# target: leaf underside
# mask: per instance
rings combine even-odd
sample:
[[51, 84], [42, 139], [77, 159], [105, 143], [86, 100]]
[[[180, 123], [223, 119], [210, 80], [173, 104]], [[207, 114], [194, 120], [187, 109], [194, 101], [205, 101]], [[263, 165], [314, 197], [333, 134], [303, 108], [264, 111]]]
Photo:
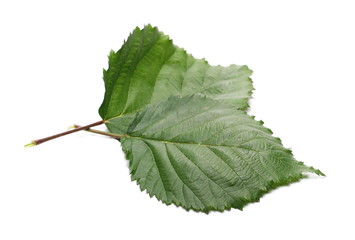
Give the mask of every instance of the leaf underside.
[[187, 54], [185, 50], [174, 45], [171, 39], [155, 28], [149, 25], [142, 29], [136, 28], [131, 34], [118, 52], [111, 51], [109, 55], [109, 66], [107, 70], [104, 70], [105, 93], [104, 100], [99, 110], [100, 116], [104, 119], [108, 119], [120, 115], [124, 115], [135, 112], [148, 104], [165, 100], [171, 96], [182, 96], [194, 94], [200, 94], [219, 101], [233, 104], [236, 108], [243, 109], [248, 109], [248, 101], [251, 95], [253, 89], [250, 77], [252, 71], [246, 66], [231, 65], [227, 67], [209, 65], [207, 61], [203, 59], [196, 59], [189, 54]]
[[[235, 208], [241, 209], [248, 203], [258, 201], [262, 194], [278, 186], [297, 181], [304, 177], [303, 172], [312, 172], [318, 174], [323, 174], [318, 170], [304, 165], [294, 159], [290, 150], [283, 147], [280, 140], [272, 136], [272, 131], [264, 127], [260, 121], [256, 121], [244, 112], [236, 109], [234, 106], [225, 104], [199, 96], [187, 96], [182, 98], [172, 97], [165, 101], [147, 106], [137, 114], [126, 131], [126, 136], [121, 139], [122, 146], [128, 160], [132, 178], [140, 185], [141, 190], [145, 190], [151, 195], [167, 204], [173, 203], [186, 209], [207, 212], [211, 210], [221, 211], [226, 209]], [[106, 122], [107, 126], [112, 133], [121, 133], [121, 130], [116, 131], [116, 126], [120, 126], [121, 117], [117, 117]]]
[[148, 25], [142, 29], [136, 28], [118, 52], [111, 51], [109, 58], [109, 68], [104, 71], [105, 93], [104, 100], [99, 110], [100, 115], [111, 133], [122, 135], [121, 144], [128, 160], [132, 180], [136, 180], [142, 191], [146, 190], [150, 195], [167, 204], [173, 203], [186, 209], [205, 212], [212, 210], [221, 211], [232, 208], [242, 209], [246, 204], [258, 201], [263, 194], [279, 186], [295, 182], [305, 177], [304, 173], [309, 172], [324, 176], [322, 172], [295, 160], [290, 150], [283, 147], [280, 139], [272, 136], [271, 130], [264, 127], [262, 121], [256, 121], [243, 111], [249, 107], [248, 102], [253, 89], [250, 77], [252, 71], [246, 66], [232, 65], [228, 67], [210, 66], [204, 59], [195, 59], [184, 50], [174, 45], [167, 35]]

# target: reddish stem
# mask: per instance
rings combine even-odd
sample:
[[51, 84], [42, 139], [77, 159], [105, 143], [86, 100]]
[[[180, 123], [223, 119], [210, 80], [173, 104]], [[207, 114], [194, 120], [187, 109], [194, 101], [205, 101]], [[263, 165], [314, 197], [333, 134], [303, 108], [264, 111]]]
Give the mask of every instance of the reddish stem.
[[31, 141], [31, 143], [26, 145], [27, 147], [39, 145], [40, 144], [56, 138], [70, 134], [76, 132], [83, 130], [86, 130], [90, 128], [91, 127], [103, 124], [104, 122], [104, 120], [102, 120], [88, 125], [72, 129], [73, 130], [68, 130], [68, 131], [53, 135], [48, 137], [35, 140]]

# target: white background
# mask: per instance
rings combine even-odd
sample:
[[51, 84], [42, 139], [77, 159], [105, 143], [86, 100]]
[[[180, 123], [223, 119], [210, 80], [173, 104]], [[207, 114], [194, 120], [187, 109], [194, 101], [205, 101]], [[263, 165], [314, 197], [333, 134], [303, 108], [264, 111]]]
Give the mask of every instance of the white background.
[[[355, 239], [354, 228], [354, 178], [355, 66], [355, 8], [354, 1], [207, 1], [4, 1], [0, 2], [0, 101], [1, 106], [0, 163], [0, 239], [86, 239], [331, 239]], [[158, 26], [161, 31], [170, 35], [174, 42], [199, 58], [205, 57], [211, 64], [246, 64], [254, 71], [253, 78], [255, 89], [250, 113], [263, 120], [284, 143], [285, 147], [291, 147], [297, 159], [322, 170], [328, 177], [313, 177], [266, 194], [259, 203], [250, 204], [243, 211], [235, 210], [208, 214], [189, 212], [174, 206], [166, 206], [139, 190], [135, 182], [131, 182], [127, 165], [118, 142], [110, 139], [82, 132], [49, 142], [34, 148], [25, 149], [23, 145], [31, 140], [63, 131], [72, 124], [86, 124], [100, 120], [97, 110], [103, 98], [102, 68], [107, 68], [107, 55], [111, 49], [118, 50], [126, 37], [137, 26], [143, 27], [147, 23]]]

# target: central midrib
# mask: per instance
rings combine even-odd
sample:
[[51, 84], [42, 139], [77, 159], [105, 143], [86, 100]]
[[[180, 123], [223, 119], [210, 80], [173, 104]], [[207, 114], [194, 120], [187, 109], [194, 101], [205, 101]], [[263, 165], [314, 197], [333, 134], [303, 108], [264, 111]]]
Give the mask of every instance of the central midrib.
[[150, 141], [154, 141], [163, 143], [174, 144], [179, 144], [192, 145], [196, 145], [210, 147], [217, 147], [234, 148], [240, 148], [242, 149], [255, 151], [255, 150], [243, 147], [239, 145], [223, 145], [211, 144], [192, 142], [179, 142], [167, 140], [161, 140], [152, 138], [148, 138], [136, 136], [133, 136], [125, 134], [123, 135], [117, 135], [120, 136], [122, 138], [129, 138], [136, 139], [144, 141], [145, 140]]

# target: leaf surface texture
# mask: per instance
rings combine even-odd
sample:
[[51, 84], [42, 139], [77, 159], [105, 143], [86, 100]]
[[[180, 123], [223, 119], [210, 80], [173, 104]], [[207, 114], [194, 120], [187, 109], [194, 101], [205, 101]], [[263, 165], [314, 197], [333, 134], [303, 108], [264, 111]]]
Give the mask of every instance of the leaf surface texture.
[[[262, 194], [278, 186], [297, 181], [304, 177], [303, 172], [323, 173], [315, 169], [295, 160], [290, 150], [283, 147], [279, 138], [273, 137], [271, 131], [263, 126], [262, 122], [256, 121], [244, 112], [237, 109], [233, 106], [203, 97], [194, 95], [182, 97], [172, 97], [162, 102], [149, 105], [136, 114], [121, 141], [123, 149], [129, 162], [132, 179], [137, 181], [141, 188], [157, 198], [167, 204], [173, 203], [186, 209], [193, 209], [197, 211], [222, 210], [233, 208], [241, 209], [248, 203], [258, 201]], [[118, 117], [105, 122], [111, 132], [122, 134], [121, 130], [116, 131], [116, 126], [120, 126], [123, 118]]]
[[320, 171], [295, 160], [290, 150], [283, 147], [280, 139], [272, 136], [271, 130], [264, 127], [262, 121], [256, 121], [244, 111], [249, 107], [248, 102], [253, 89], [251, 78], [252, 71], [246, 65], [212, 66], [204, 59], [195, 59], [183, 49], [174, 45], [171, 39], [156, 28], [149, 25], [142, 29], [136, 28], [117, 52], [111, 51], [109, 58], [109, 67], [104, 71], [105, 95], [99, 113], [111, 133], [119, 135], [122, 146], [128, 160], [132, 180], [136, 180], [142, 191], [146, 190], [150, 195], [167, 204], [172, 203], [185, 209], [206, 212], [213, 210], [221, 211], [232, 208], [242, 209], [246, 204], [258, 201], [262, 195], [277, 187], [297, 181], [305, 177], [304, 172], [325, 175]]
[[250, 77], [252, 72], [246, 65], [231, 65], [227, 67], [209, 65], [207, 61], [203, 59], [196, 59], [189, 54], [183, 49], [175, 46], [169, 36], [165, 35], [156, 28], [149, 25], [142, 29], [136, 28], [127, 39], [120, 50], [116, 52], [112, 51], [109, 55], [109, 67], [104, 72], [105, 93], [104, 100], [99, 110], [100, 116], [104, 119], [108, 119], [116, 116], [129, 114], [135, 112], [148, 104], [165, 100], [171, 96], [184, 96], [194, 94], [200, 94], [219, 101], [233, 104], [236, 108], [245, 109], [249, 106], [248, 101], [251, 95], [253, 89]]

